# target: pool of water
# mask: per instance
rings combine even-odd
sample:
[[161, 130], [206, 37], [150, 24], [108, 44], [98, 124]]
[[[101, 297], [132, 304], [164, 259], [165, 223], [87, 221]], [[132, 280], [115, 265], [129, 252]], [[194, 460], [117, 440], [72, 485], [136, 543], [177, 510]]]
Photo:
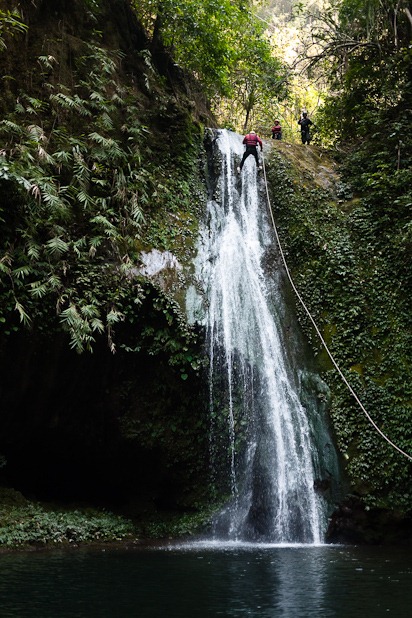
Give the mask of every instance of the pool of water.
[[18, 617], [61, 618], [68, 617], [202, 618], [218, 616], [235, 617], [283, 618], [329, 617], [362, 618], [392, 615], [397, 618], [410, 617], [412, 604], [412, 567], [409, 551], [400, 549], [327, 546], [215, 545], [198, 543], [190, 546], [128, 550], [78, 550], [48, 553], [9, 554], [0, 556], [0, 618]]

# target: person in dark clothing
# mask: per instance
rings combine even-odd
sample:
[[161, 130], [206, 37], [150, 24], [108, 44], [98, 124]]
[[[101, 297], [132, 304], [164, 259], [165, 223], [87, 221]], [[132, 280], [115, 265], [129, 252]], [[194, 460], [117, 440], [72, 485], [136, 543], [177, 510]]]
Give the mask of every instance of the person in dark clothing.
[[302, 143], [305, 144], [307, 143], [309, 145], [311, 137], [310, 134], [310, 127], [313, 123], [307, 116], [307, 112], [303, 112], [302, 117], [297, 121], [300, 126]]
[[276, 121], [275, 119], [274, 124], [271, 129], [272, 135], [272, 139], [282, 140], [282, 131], [280, 123], [277, 119]]
[[259, 144], [261, 152], [263, 148], [262, 140], [259, 137], [255, 132], [256, 131], [252, 131], [246, 135], [243, 140], [243, 143], [246, 147], [242, 160], [239, 167], [237, 169], [238, 173], [240, 173], [243, 167], [244, 163], [246, 159], [249, 155], [253, 155], [255, 157], [257, 168], [261, 171], [262, 167], [259, 163], [257, 148]]

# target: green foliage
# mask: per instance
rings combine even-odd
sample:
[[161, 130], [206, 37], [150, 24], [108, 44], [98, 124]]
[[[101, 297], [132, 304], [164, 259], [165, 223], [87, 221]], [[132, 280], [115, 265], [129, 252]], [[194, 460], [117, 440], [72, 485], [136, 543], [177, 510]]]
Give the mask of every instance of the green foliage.
[[142, 2], [133, 2], [136, 11], [151, 38], [155, 47], [159, 45], [164, 46], [170, 51], [177, 62], [197, 75], [211, 93], [223, 90], [227, 87], [228, 75], [233, 60], [234, 48], [248, 22], [249, 15], [243, 3], [217, 0], [204, 0], [200, 2], [192, 0], [146, 0]]
[[252, 126], [270, 127], [273, 123], [274, 107], [281, 101], [286, 101], [288, 94], [286, 68], [276, 57], [264, 33], [262, 24], [251, 20], [247, 27], [247, 37], [240, 37], [236, 44], [234, 61], [229, 78], [229, 88], [226, 98], [216, 100], [217, 111], [223, 125], [230, 126], [244, 130]]
[[[248, 1], [212, 0], [146, 0], [132, 3], [152, 42], [153, 50], [165, 47], [172, 55], [179, 65], [193, 74], [213, 102], [213, 106], [223, 125], [241, 128], [258, 117], [262, 123], [273, 113], [273, 106], [276, 99], [284, 99], [286, 95], [285, 68], [277, 58], [265, 34], [262, 22], [255, 17], [253, 4]], [[251, 113], [256, 108], [255, 118]]]
[[[341, 0], [327, 13], [322, 15], [320, 25], [315, 28], [314, 37], [322, 50], [313, 61], [322, 63], [329, 78], [332, 94], [327, 97], [322, 114], [318, 119], [319, 127], [325, 137], [330, 137], [339, 145], [361, 142], [366, 135], [381, 134], [381, 140], [409, 137], [408, 124], [400, 119], [409, 107], [412, 94], [412, 83], [410, 78], [411, 56], [410, 44], [412, 27], [406, 8], [406, 2], [368, 0], [366, 4], [357, 0]], [[398, 125], [393, 133], [394, 122]]]
[[[332, 90], [316, 120], [322, 138], [336, 147], [342, 164], [343, 180], [357, 198], [337, 209], [340, 224], [329, 240], [327, 230], [310, 208], [311, 249], [308, 253], [308, 264], [298, 266], [304, 291], [324, 328], [333, 334], [332, 346], [361, 400], [377, 424], [394, 443], [407, 453], [412, 453], [411, 418], [410, 305], [411, 287], [410, 257], [411, 253], [410, 218], [412, 199], [410, 104], [412, 93], [410, 44], [412, 29], [411, 16], [406, 2], [342, 0], [321, 16], [323, 20], [315, 29], [315, 39], [322, 49], [315, 59], [327, 72]], [[335, 379], [332, 415], [339, 445], [347, 460], [347, 469], [354, 487], [370, 505], [408, 510], [411, 501], [410, 472], [407, 460], [385, 443], [359, 414], [342, 386]], [[346, 245], [345, 262], [341, 251], [336, 249], [337, 240]], [[332, 281], [331, 268], [338, 257], [339, 269], [334, 268], [336, 280]], [[303, 232], [300, 241], [308, 247], [309, 237]], [[317, 293], [308, 288], [308, 280], [316, 283]], [[295, 244], [293, 253], [296, 258], [299, 250]], [[319, 239], [314, 247], [313, 235]]]
[[[161, 174], [173, 178], [164, 165], [151, 170], [142, 166], [141, 146], [150, 132], [141, 122], [130, 91], [116, 79], [120, 55], [90, 44], [78, 64], [78, 83], [70, 89], [48, 77], [51, 83], [50, 94], [44, 99], [21, 94], [14, 113], [0, 122], [3, 147], [0, 158], [0, 187], [4, 198], [0, 210], [2, 234], [0, 268], [2, 273], [1, 290], [3, 300], [0, 315], [8, 333], [17, 328], [13, 313], [17, 312], [20, 322], [27, 326], [35, 322], [38, 327], [47, 329], [55, 305], [62, 325], [70, 334], [71, 346], [79, 352], [92, 349], [97, 336], [105, 330], [110, 348], [114, 351], [113, 328], [124, 318], [121, 305], [128, 292], [131, 270], [139, 255], [142, 229], [150, 197], [152, 208], [156, 207], [156, 192], [152, 188]], [[174, 191], [167, 179], [157, 187], [159, 205], [165, 206], [167, 194], [177, 203], [183, 199], [190, 200], [190, 186], [179, 180], [184, 191]], [[48, 71], [56, 65], [48, 56], [42, 64]], [[139, 298], [139, 286], [134, 284], [136, 302]], [[90, 129], [84, 134], [85, 121]]]
[[0, 506], [0, 546], [12, 548], [31, 545], [42, 545], [53, 546], [82, 543], [119, 541], [132, 536], [134, 532], [134, 528], [131, 522], [123, 517], [117, 516], [109, 512], [101, 512], [90, 509], [86, 511], [77, 510], [71, 511], [49, 511], [39, 504], [28, 503], [24, 505]]
[[8, 36], [13, 36], [14, 34], [21, 33], [25, 32], [27, 29], [27, 25], [23, 23], [22, 19], [20, 15], [17, 11], [1, 10], [0, 8], [0, 51], [4, 51], [7, 47], [5, 39]]
[[[22, 94], [13, 117], [2, 121], [0, 126], [4, 147], [0, 164], [0, 178], [4, 187], [11, 187], [12, 198], [20, 211], [20, 229], [21, 245], [17, 250], [13, 241], [13, 251], [9, 253], [10, 264], [25, 259], [24, 266], [33, 270], [38, 260], [48, 260], [51, 270], [64, 255], [67, 259], [66, 270], [70, 267], [70, 261], [83, 255], [93, 258], [99, 255], [124, 256], [127, 251], [133, 251], [143, 217], [142, 211], [137, 202], [138, 194], [145, 194], [145, 185], [138, 170], [136, 148], [128, 145], [137, 135], [132, 137], [128, 127], [139, 128], [139, 124], [132, 120], [134, 110], [126, 108], [125, 140], [123, 144], [110, 135], [112, 127], [107, 118], [118, 116], [119, 108], [112, 91], [121, 89], [112, 79], [116, 69], [116, 60], [102, 50], [89, 46], [89, 53], [82, 60], [91, 67], [89, 82], [81, 81], [80, 86], [84, 91], [84, 98], [58, 84], [45, 102]], [[89, 118], [94, 117], [93, 125], [101, 131], [92, 131], [87, 135], [68, 132], [78, 114]], [[14, 216], [10, 207], [3, 214], [6, 232], [10, 238]], [[6, 243], [6, 253], [10, 245]], [[140, 127], [141, 134], [146, 130]], [[89, 238], [85, 237], [86, 228]]]
[[[405, 236], [406, 210], [401, 209], [404, 197], [410, 190], [405, 181], [409, 176], [406, 170], [382, 181], [363, 170], [372, 164], [359, 154], [344, 185], [338, 186], [340, 201], [326, 191], [301, 187], [293, 170], [276, 154], [269, 173], [272, 186], [277, 186], [273, 197], [281, 236], [295, 282], [340, 367], [374, 421], [395, 444], [408, 453], [412, 453], [411, 402], [410, 273], [407, 267]], [[299, 316], [318, 355], [319, 364], [333, 392], [331, 415], [339, 449], [347, 462], [346, 467], [353, 488], [369, 505], [408, 510], [412, 496], [409, 461], [392, 448], [372, 427], [331, 365], [303, 310], [298, 306]], [[355, 187], [362, 187], [365, 182], [369, 190], [362, 199], [351, 195]], [[396, 194], [400, 205], [392, 206]], [[404, 250], [396, 250], [400, 243]], [[354, 183], [350, 191], [349, 180]]]
[[120, 346], [127, 351], [143, 351], [151, 356], [163, 357], [167, 359], [167, 364], [179, 370], [182, 379], [186, 380], [189, 374], [198, 374], [205, 361], [199, 346], [199, 336], [193, 327], [188, 324], [186, 316], [173, 296], [164, 292], [152, 284], [147, 284], [144, 293], [145, 297], [141, 310], [145, 317], [145, 322], [141, 321], [135, 307], [129, 305], [126, 309], [125, 316], [131, 324], [136, 323], [135, 342]]
[[146, 538], [156, 538], [160, 539], [171, 538], [178, 538], [190, 536], [204, 532], [210, 525], [211, 519], [216, 510], [215, 505], [209, 506], [197, 512], [184, 514], [180, 513], [167, 517], [159, 515], [154, 516], [151, 521], [143, 525], [141, 529]]

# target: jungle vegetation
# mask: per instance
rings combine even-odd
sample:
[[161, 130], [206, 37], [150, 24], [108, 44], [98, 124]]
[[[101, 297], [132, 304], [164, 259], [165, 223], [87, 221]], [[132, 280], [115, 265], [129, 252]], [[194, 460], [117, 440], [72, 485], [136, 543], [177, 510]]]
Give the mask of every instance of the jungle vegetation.
[[[174, 371], [182, 388], [197, 390], [202, 361], [199, 334], [185, 324], [178, 284], [156, 286], [139, 272], [141, 251], [171, 250], [184, 265], [189, 265], [204, 200], [203, 128], [215, 124], [241, 131], [254, 126], [267, 136], [275, 114], [290, 128], [285, 138], [296, 143], [295, 115], [303, 108], [310, 109], [315, 125], [314, 143], [337, 162], [343, 179], [334, 202], [328, 193], [296, 189], [296, 175], [275, 152], [270, 175], [276, 189], [277, 214], [293, 273], [340, 363], [379, 426], [403, 449], [412, 454], [411, 413], [411, 186], [412, 17], [406, 0], [333, 0], [329, 3], [264, 2], [258, 6], [249, 0], [37, 0], [2, 0], [0, 10], [1, 119], [0, 124], [0, 322], [2, 343], [63, 335], [66, 346], [81, 354], [90, 354], [105, 342], [111, 354], [159, 358]], [[331, 419], [351, 487], [368, 505], [408, 513], [411, 507], [411, 465], [375, 434], [318, 350], [320, 367], [332, 390]], [[124, 418], [123, 426], [149, 449], [158, 444], [168, 453], [170, 466], [186, 466], [192, 485], [207, 456], [207, 439], [200, 440], [200, 449], [186, 447], [196, 432], [204, 429], [204, 418], [173, 422], [171, 437], [163, 431], [169, 420], [156, 411], [142, 430], [135, 418]], [[289, 57], [273, 27], [280, 13], [297, 28], [293, 59]], [[301, 321], [310, 339], [313, 335], [303, 316]]]
[[[276, 191], [285, 243], [289, 248], [297, 279], [332, 348], [355, 390], [377, 424], [396, 445], [407, 453], [411, 453], [411, 284], [412, 141], [408, 126], [411, 117], [412, 81], [411, 15], [406, 3], [344, 0], [313, 16], [310, 41], [305, 48], [305, 63], [310, 76], [329, 76], [329, 90], [315, 116], [318, 142], [329, 146], [340, 166], [342, 184], [338, 188], [338, 204], [315, 192], [295, 197], [285, 178], [276, 177], [276, 186], [282, 183], [283, 191]], [[342, 383], [328, 371], [333, 387], [332, 416], [340, 450], [347, 460], [345, 466], [352, 484], [369, 505], [409, 511], [411, 503], [411, 462], [382, 440], [353, 401]], [[284, 166], [277, 161], [278, 170]]]

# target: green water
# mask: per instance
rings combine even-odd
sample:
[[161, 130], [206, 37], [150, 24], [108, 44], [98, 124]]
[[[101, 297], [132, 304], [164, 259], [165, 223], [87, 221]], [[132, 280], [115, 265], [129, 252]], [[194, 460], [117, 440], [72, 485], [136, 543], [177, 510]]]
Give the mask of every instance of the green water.
[[42, 553], [0, 556], [0, 618], [19, 617], [59, 618], [74, 617], [204, 618], [213, 616], [270, 618], [343, 617], [348, 618], [392, 616], [397, 618], [410, 617], [412, 602], [412, 567], [409, 552], [382, 548], [321, 547], [208, 548], [99, 551], [78, 550], [56, 553]]

